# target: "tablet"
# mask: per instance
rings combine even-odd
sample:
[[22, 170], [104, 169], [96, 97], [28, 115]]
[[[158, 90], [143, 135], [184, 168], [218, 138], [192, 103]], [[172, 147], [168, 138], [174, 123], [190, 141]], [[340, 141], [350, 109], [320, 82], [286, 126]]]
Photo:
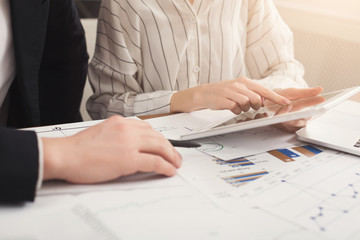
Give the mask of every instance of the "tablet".
[[281, 105], [274, 105], [263, 107], [258, 110], [252, 110], [236, 115], [229, 120], [224, 121], [220, 123], [214, 120], [215, 124], [204, 126], [197, 129], [193, 129], [185, 134], [179, 136], [179, 140], [189, 140], [234, 132], [248, 129], [270, 125], [304, 118], [308, 118], [315, 115], [323, 113], [345, 100], [360, 92], [360, 86], [319, 95], [314, 97], [306, 98], [294, 101], [289, 105], [285, 106]]

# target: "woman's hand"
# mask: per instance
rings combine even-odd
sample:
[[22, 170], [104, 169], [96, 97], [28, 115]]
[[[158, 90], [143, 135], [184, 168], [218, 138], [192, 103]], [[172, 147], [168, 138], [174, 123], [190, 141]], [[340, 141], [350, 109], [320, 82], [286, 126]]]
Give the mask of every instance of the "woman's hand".
[[202, 85], [175, 93], [172, 97], [170, 105], [171, 112], [189, 112], [206, 108], [214, 110], [218, 110], [227, 109], [236, 114], [240, 114], [241, 112], [245, 112], [252, 108], [256, 110], [263, 106], [263, 99], [267, 99], [277, 104], [286, 105], [291, 103], [286, 97], [260, 85], [254, 81], [244, 77], [236, 79], [223, 81], [215, 83]]
[[[291, 100], [299, 100], [303, 99], [303, 101], [299, 101], [295, 102], [290, 105], [282, 107], [277, 111], [276, 115], [283, 114], [288, 112], [295, 111], [311, 106], [319, 104], [326, 99], [318, 95], [323, 91], [323, 87], [315, 87], [313, 88], [300, 89], [294, 88], [282, 89], [274, 90], [279, 94]], [[311, 118], [302, 119], [294, 120], [274, 125], [277, 127], [285, 131], [290, 132], [294, 132], [307, 125], [307, 121]], [[271, 101], [265, 101], [265, 106], [270, 106], [275, 103]]]

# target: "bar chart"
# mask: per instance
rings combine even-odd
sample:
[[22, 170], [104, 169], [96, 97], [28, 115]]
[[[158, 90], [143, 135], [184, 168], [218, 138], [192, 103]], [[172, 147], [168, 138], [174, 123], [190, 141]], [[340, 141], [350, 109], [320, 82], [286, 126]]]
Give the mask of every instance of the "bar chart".
[[262, 172], [258, 172], [243, 174], [237, 175], [224, 178], [223, 179], [228, 183], [235, 187], [239, 187], [248, 182], [253, 181], [267, 174], [269, 174], [269, 172], [265, 171], [260, 171]]
[[254, 165], [254, 163], [250, 161], [246, 158], [241, 157], [241, 158], [234, 159], [230, 160], [223, 160], [219, 159], [213, 160], [219, 165], [223, 165], [230, 166], [234, 168], [238, 167], [249, 166]]
[[[292, 162], [296, 160], [294, 159], [301, 157], [299, 154], [301, 154], [305, 156], [306, 157], [310, 158], [315, 156], [323, 151], [318, 148], [311, 145], [304, 145], [300, 146], [294, 146], [296, 147], [277, 149], [268, 151], [269, 154], [284, 162]], [[293, 151], [295, 150], [296, 152]]]

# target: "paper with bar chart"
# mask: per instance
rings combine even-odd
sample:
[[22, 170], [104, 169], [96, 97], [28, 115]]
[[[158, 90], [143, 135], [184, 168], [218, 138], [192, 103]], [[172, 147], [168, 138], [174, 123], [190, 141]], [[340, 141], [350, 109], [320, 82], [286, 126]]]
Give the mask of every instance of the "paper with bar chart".
[[179, 174], [209, 197], [216, 201], [222, 201], [226, 198], [242, 196], [244, 192], [242, 189], [245, 184], [266, 176], [271, 176], [278, 173], [278, 169], [282, 169], [286, 167], [286, 174], [291, 175], [295, 175], [309, 166], [314, 162], [322, 161], [322, 159], [332, 158], [337, 156], [334, 151], [301, 143], [298, 144], [271, 150], [260, 154], [228, 160], [222, 160], [192, 149], [178, 149], [183, 156], [184, 161], [181, 169], [179, 169]]
[[[264, 222], [261, 229], [268, 231], [268, 239], [323, 239], [360, 239], [357, 220], [360, 215], [360, 163], [359, 158], [328, 149], [295, 141], [292, 134], [279, 133], [274, 127], [265, 127], [246, 131], [198, 140], [202, 143], [201, 151], [194, 149], [178, 148], [183, 157], [183, 165], [178, 171], [178, 176], [169, 179], [147, 175], [138, 175], [106, 184], [87, 186], [77, 186], [55, 182], [46, 189], [47, 183], [38, 194], [38, 198], [48, 203], [54, 204], [52, 200], [45, 201], [55, 195], [64, 194], [64, 200], [59, 198], [59, 204], [64, 210], [58, 216], [62, 219], [68, 219], [87, 230], [100, 227], [100, 234], [106, 233], [112, 240], [120, 236], [125, 238], [144, 237], [141, 233], [122, 229], [118, 223], [126, 224], [131, 218], [132, 224], [139, 223], [143, 229], [150, 227], [143, 234], [152, 232], [156, 225], [147, 223], [161, 212], [164, 221], [157, 222], [165, 226], [173, 214], [183, 217], [172, 219], [180, 225], [191, 222], [200, 228], [191, 232], [203, 239], [214, 232], [207, 229], [217, 229], [218, 239], [227, 239], [232, 236], [242, 236], [246, 239], [253, 238], [242, 231], [231, 231], [240, 220], [248, 227], [255, 226], [259, 218], [279, 223], [276, 229], [273, 223], [269, 229]], [[82, 123], [44, 127], [36, 129], [40, 136], [55, 137], [71, 135], [99, 122]], [[34, 211], [30, 209], [23, 225], [36, 227], [31, 224], [34, 217], [45, 216], [42, 211]], [[0, 219], [11, 219], [14, 224], [19, 218], [12, 213], [5, 216], [3, 210]], [[170, 227], [168, 231], [158, 230], [157, 236], [168, 236], [176, 230]], [[190, 211], [172, 211], [182, 204]], [[221, 218], [224, 226], [217, 228], [219, 222], [212, 220]], [[214, 219], [203, 218], [210, 211]], [[251, 211], [253, 206], [261, 210], [256, 212]], [[259, 149], [255, 154], [250, 145]], [[246, 212], [250, 218], [240, 218]], [[144, 218], [141, 223], [138, 218], [140, 214]], [[180, 234], [178, 239], [182, 239], [186, 236]], [[171, 206], [164, 211], [164, 206]], [[76, 196], [68, 199], [65, 196]], [[109, 199], [109, 204], [103, 205]], [[8, 238], [15, 236], [18, 232]], [[72, 228], [67, 229], [72, 232]]]
[[[360, 162], [358, 157], [334, 151], [326, 156], [319, 158], [305, 166], [301, 166], [301, 169], [295, 174], [289, 173], [287, 168], [280, 167], [270, 175], [268, 175], [251, 185], [247, 185], [242, 188], [243, 193], [239, 197], [246, 199], [253, 204], [282, 217], [334, 239], [359, 239], [360, 235], [360, 230], [358, 222], [358, 218], [360, 215]], [[315, 154], [315, 150], [311, 149], [296, 149], [307, 155]]]

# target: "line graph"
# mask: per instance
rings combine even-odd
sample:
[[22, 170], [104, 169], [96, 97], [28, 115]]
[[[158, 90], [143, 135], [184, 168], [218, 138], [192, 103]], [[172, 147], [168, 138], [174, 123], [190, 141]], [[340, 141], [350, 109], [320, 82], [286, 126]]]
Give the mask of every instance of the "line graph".
[[[280, 181], [284, 184], [287, 184], [300, 190], [304, 194], [306, 194], [314, 198], [314, 203], [318, 200], [317, 206], [311, 207], [298, 214], [295, 218], [308, 217], [312, 221], [319, 231], [325, 232], [330, 224], [347, 214], [355, 207], [360, 204], [359, 200], [360, 177], [360, 173], [354, 173], [355, 176], [359, 177], [359, 179], [352, 183], [346, 184], [342, 188], [337, 191], [330, 191], [324, 190], [320, 188], [314, 188], [306, 186], [302, 186], [285, 180]], [[281, 202], [277, 204], [278, 206], [286, 202]], [[343, 204], [346, 202], [348, 204]]]
[[119, 211], [125, 211], [133, 209], [145, 209], [152, 206], [164, 204], [167, 202], [183, 200], [190, 198], [191, 198], [191, 195], [179, 195], [177, 196], [168, 196], [170, 197], [160, 196], [159, 198], [150, 200], [148, 201], [144, 200], [140, 201], [136, 201], [134, 200], [110, 207], [101, 209], [94, 213], [94, 215], [101, 215], [107, 213], [115, 214], [114, 213], [114, 212]]
[[357, 224], [350, 224], [357, 222], [360, 211], [360, 163], [357, 157], [346, 154], [335, 154], [334, 158], [322, 159], [322, 163], [316, 163], [316, 159], [312, 166], [294, 175], [279, 174], [280, 178], [273, 175], [267, 179], [266, 176], [250, 187], [257, 190], [248, 195], [248, 200], [261, 206], [267, 210], [327, 236], [336, 239], [349, 239], [351, 235], [355, 234], [358, 230]]

